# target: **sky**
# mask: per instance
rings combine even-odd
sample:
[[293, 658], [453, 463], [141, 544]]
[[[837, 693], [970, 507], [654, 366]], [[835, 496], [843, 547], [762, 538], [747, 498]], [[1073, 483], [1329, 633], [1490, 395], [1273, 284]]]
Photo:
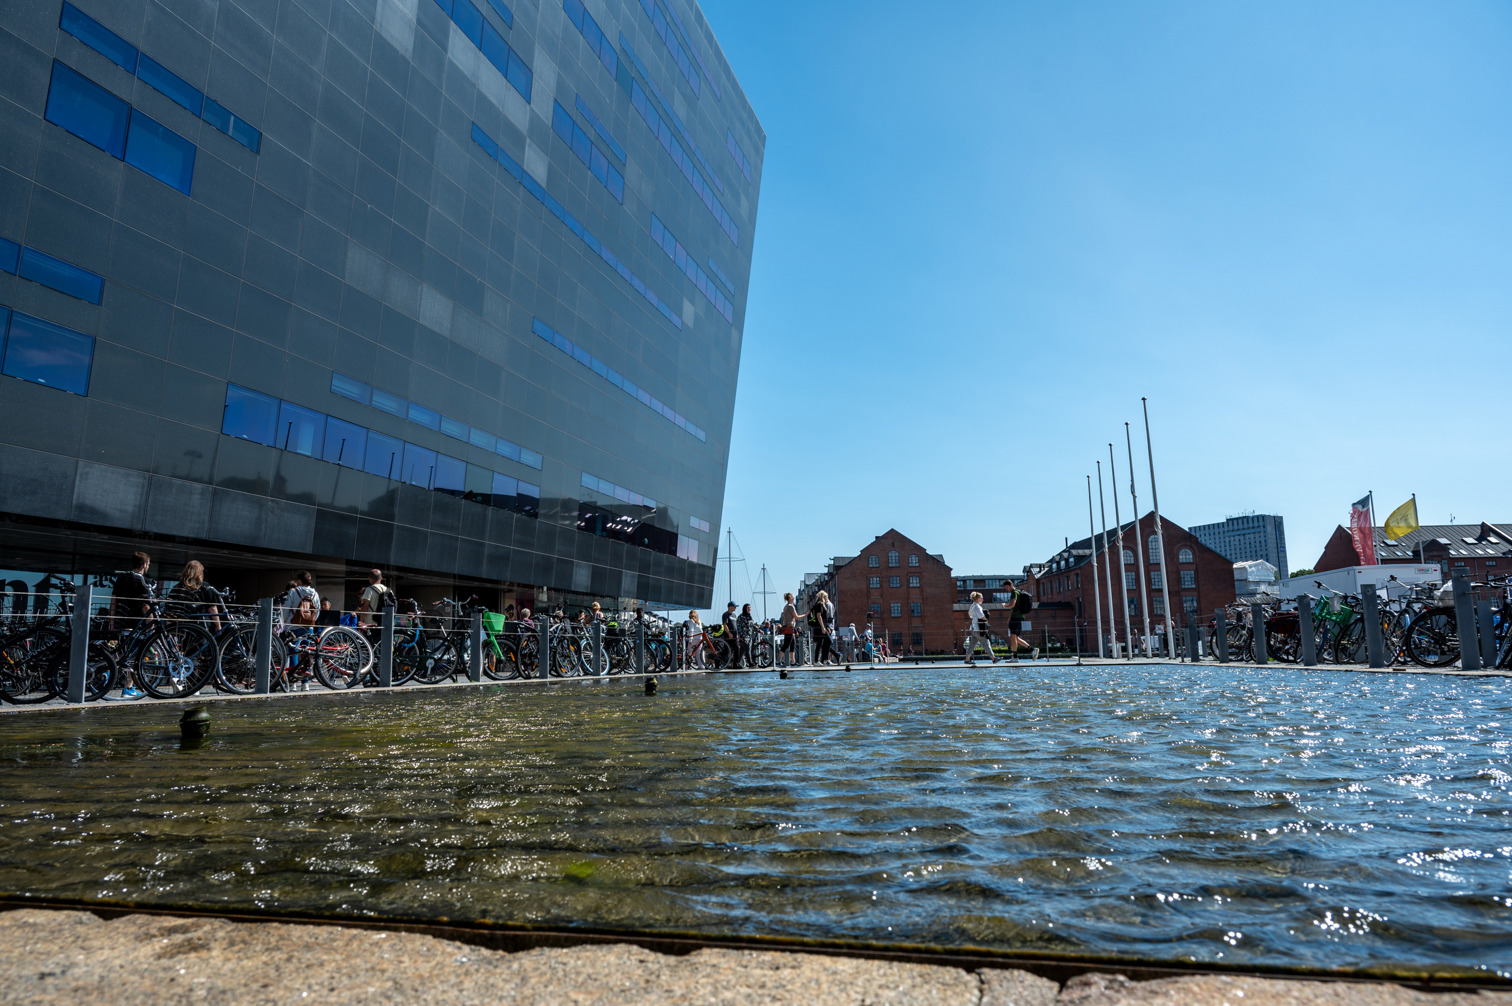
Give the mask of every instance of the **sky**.
[[[1406, 3], [894, 2], [703, 0], [703, 9], [767, 133], [724, 515], [736, 538], [735, 599], [747, 600], [764, 563], [777, 594], [893, 527], [943, 556], [957, 574], [1015, 572], [1088, 532], [1086, 480], [1114, 443], [1122, 515], [1129, 517], [1124, 422], [1132, 424], [1141, 511], [1150, 503], [1140, 398], [1148, 395], [1162, 516], [1186, 526], [1250, 511], [1284, 516], [1292, 568], [1310, 567], [1353, 501], [1374, 490], [1379, 518], [1416, 492], [1424, 523], [1512, 520], [1512, 467], [1504, 458], [1512, 321], [1512, 6], [1504, 2]], [[726, 600], [723, 562], [714, 598]]]

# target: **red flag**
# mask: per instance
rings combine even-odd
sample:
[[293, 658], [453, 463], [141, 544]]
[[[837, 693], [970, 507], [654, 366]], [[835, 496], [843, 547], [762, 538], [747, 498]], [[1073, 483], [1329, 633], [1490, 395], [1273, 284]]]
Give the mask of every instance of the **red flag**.
[[1362, 565], [1374, 565], [1378, 563], [1374, 548], [1370, 503], [1372, 498], [1368, 495], [1352, 505], [1350, 517], [1350, 531], [1355, 550]]

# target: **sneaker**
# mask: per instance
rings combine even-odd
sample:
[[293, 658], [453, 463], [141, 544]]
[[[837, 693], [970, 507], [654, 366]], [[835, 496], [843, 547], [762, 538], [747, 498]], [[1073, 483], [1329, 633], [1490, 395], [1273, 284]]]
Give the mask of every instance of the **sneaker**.
[[976, 662], [970, 659], [964, 660], [965, 666], [976, 666]]
[[142, 690], [135, 687], [129, 687], [122, 690], [122, 700], [131, 700], [143, 698], [146, 693]]
[[1030, 660], [1034, 661], [1038, 659], [1040, 651], [1038, 647], [1032, 649]]

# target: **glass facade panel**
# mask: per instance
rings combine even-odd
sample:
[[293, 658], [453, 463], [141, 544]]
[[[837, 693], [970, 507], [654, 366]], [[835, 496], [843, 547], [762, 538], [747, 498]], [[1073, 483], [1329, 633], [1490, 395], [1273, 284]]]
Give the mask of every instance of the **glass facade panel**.
[[92, 337], [19, 312], [11, 312], [4, 346], [3, 373], [12, 377], [81, 395], [88, 395], [94, 345]]
[[119, 159], [124, 158], [131, 109], [127, 103], [61, 63], [55, 62], [45, 112], [46, 119]]
[[138, 73], [139, 78], [196, 116], [200, 116], [203, 108], [203, 96], [201, 92], [148, 56], [144, 54], [140, 58]]
[[365, 458], [363, 468], [368, 473], [391, 479], [398, 479], [402, 468], [404, 443], [397, 439], [372, 430], [368, 431]]
[[368, 432], [366, 428], [332, 417], [327, 417], [324, 448], [321, 456], [323, 460], [353, 468], [362, 468], [364, 464]]
[[58, 291], [96, 305], [100, 304], [103, 291], [103, 278], [93, 273], [30, 248], [20, 250], [18, 267], [14, 266], [6, 271], [15, 272], [22, 278], [47, 286]]
[[196, 150], [192, 143], [139, 110], [133, 109], [125, 153], [126, 162], [186, 194], [190, 194]]
[[280, 403], [278, 399], [233, 384], [228, 386], [223, 417], [222, 432], [227, 435], [271, 446], [275, 445]]
[[285, 401], [280, 403], [278, 430], [278, 445], [281, 449], [313, 457], [322, 457], [324, 449], [326, 418], [324, 414]]

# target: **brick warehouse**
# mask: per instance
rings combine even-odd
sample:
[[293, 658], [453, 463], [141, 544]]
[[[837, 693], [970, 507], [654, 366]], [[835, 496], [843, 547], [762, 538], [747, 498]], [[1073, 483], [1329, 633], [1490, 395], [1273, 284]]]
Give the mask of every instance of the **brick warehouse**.
[[952, 608], [956, 593], [955, 580], [942, 555], [928, 553], [925, 548], [893, 528], [876, 538], [855, 556], [834, 558], [823, 573], [811, 578], [804, 586], [798, 605], [804, 611], [820, 589], [828, 592], [836, 607], [838, 626], [853, 623], [861, 630], [869, 621], [879, 637], [884, 633], [893, 654], [905, 655], [949, 652], [958, 648]]
[[[1041, 645], [1056, 641], [1084, 652], [1096, 653], [1096, 614], [1090, 561], [1096, 561], [1104, 623], [1108, 617], [1105, 572], [1110, 565], [1115, 584], [1120, 575], [1115, 528], [1107, 535], [1109, 565], [1103, 564], [1103, 535], [1073, 542], [1053, 556], [1022, 586], [1037, 598], [1032, 618], [1031, 640]], [[1191, 620], [1205, 623], [1216, 609], [1234, 601], [1233, 563], [1200, 542], [1194, 534], [1162, 517], [1166, 556], [1176, 575], [1169, 584], [1172, 605], [1185, 614], [1177, 619], [1178, 629]], [[1146, 588], [1152, 630], [1166, 622], [1160, 585], [1164, 571], [1155, 541], [1153, 513], [1122, 526], [1124, 543], [1123, 592], [1129, 607], [1129, 626], [1136, 638], [1143, 629], [1139, 585], [1139, 565], [1134, 550], [1144, 543]], [[1121, 644], [1128, 640], [1121, 611], [1113, 628], [1103, 624], [1104, 636], [1114, 633]], [[1006, 635], [1006, 624], [999, 625], [993, 615], [993, 631]]]

